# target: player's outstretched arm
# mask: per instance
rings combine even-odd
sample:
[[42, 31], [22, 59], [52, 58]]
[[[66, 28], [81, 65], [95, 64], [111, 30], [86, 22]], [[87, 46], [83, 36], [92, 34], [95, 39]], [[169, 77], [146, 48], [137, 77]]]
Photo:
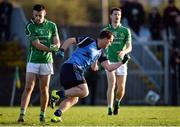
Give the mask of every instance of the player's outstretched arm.
[[103, 61], [101, 64], [105, 69], [111, 72], [112, 71], [116, 69], [123, 64], [125, 64], [130, 58], [131, 57], [127, 54], [126, 54], [123, 59], [122, 61], [112, 64], [109, 63], [109, 60]]
[[112, 64], [109, 63], [109, 60], [107, 60], [101, 63], [101, 64], [106, 70], [110, 72], [116, 69], [124, 63], [120, 62]]
[[64, 51], [71, 45], [76, 43], [76, 39], [74, 38], [69, 38], [66, 40], [65, 41], [61, 47], [58, 52], [55, 53], [56, 56], [60, 58], [64, 58]]
[[72, 38], [68, 38], [68, 39], [64, 41], [63, 45], [61, 46], [61, 50], [62, 49], [66, 50], [69, 46], [76, 43], [76, 40], [73, 36]]

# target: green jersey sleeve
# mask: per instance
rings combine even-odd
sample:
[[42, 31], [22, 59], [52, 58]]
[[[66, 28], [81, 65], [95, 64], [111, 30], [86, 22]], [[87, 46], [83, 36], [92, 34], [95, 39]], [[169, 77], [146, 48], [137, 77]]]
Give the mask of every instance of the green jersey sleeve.
[[28, 38], [30, 42], [31, 42], [38, 39], [38, 38], [34, 31], [33, 27], [31, 27], [31, 24], [27, 24], [25, 31], [26, 35]]
[[129, 28], [127, 28], [127, 34], [126, 39], [126, 43], [131, 43], [132, 39], [131, 34], [131, 32]]
[[52, 34], [53, 37], [58, 35], [58, 31], [57, 26], [54, 22], [52, 25], [53, 25], [52, 29], [53, 27]]

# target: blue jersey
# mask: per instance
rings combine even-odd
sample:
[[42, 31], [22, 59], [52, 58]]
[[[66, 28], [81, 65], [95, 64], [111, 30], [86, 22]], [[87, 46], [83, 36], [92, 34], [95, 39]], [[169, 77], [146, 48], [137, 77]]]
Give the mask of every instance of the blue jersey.
[[104, 53], [104, 50], [98, 47], [97, 42], [97, 41], [93, 39], [86, 36], [81, 36], [83, 37], [77, 37], [76, 40], [78, 47], [73, 53], [71, 56], [65, 63], [70, 63], [76, 65], [80, 70], [84, 72], [88, 68], [89, 68], [91, 64], [93, 64], [97, 59], [100, 63], [102, 62], [106, 60], [107, 60], [107, 59]]

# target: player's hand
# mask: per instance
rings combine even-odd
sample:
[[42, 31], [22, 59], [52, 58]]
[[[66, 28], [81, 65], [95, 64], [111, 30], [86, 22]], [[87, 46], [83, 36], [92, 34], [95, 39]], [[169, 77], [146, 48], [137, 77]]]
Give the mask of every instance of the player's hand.
[[60, 58], [64, 58], [64, 49], [60, 48], [58, 52], [55, 53], [56, 56]]
[[91, 66], [91, 70], [96, 71], [100, 70], [99, 69], [99, 67], [96, 59], [95, 64], [94, 62]]
[[128, 61], [129, 61], [130, 57], [128, 54], [125, 54], [122, 60], [123, 65], [124, 64]]
[[53, 44], [50, 45], [50, 50], [53, 52], [57, 52], [59, 49], [57, 45]]
[[125, 52], [122, 50], [123, 51], [119, 51], [117, 52], [120, 57], [123, 58], [125, 56]]

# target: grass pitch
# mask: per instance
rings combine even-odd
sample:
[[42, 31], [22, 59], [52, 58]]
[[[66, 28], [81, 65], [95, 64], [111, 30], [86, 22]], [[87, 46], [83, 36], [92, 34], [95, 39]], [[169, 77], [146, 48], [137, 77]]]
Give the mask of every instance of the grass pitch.
[[63, 122], [61, 123], [51, 123], [50, 121], [51, 117], [53, 114], [54, 110], [53, 110], [49, 107], [47, 111], [46, 118], [46, 123], [42, 125], [39, 121], [39, 112], [40, 108], [38, 107], [29, 107], [26, 113], [26, 120], [23, 124], [19, 124], [17, 123], [17, 119], [19, 115], [20, 109], [20, 107], [0, 107], [0, 126], [40, 126], [44, 125], [49, 126], [180, 126], [180, 107], [172, 107], [166, 106], [168, 107], [156, 106], [158, 107], [152, 106], [121, 106], [121, 110], [119, 115], [115, 116], [108, 116], [107, 113], [107, 107], [103, 106], [75, 106], [63, 114], [62, 118]]

